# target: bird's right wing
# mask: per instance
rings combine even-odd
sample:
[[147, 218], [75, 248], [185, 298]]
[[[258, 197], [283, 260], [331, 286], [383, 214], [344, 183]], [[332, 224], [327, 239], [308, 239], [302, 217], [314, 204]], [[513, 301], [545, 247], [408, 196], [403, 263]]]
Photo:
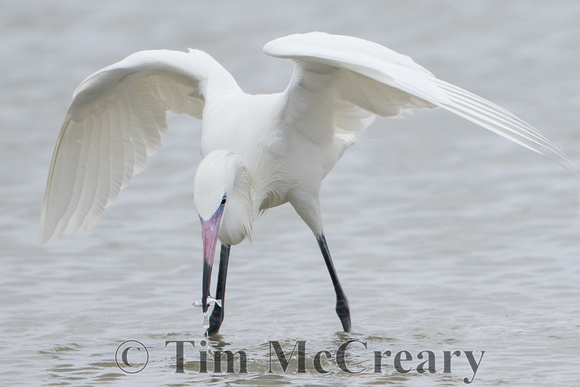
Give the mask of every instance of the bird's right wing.
[[[286, 92], [289, 107], [300, 110], [296, 112], [287, 107], [288, 112], [298, 118], [305, 117], [307, 122], [314, 122], [309, 116], [319, 118], [324, 106], [320, 101], [322, 94], [326, 93], [326, 106], [333, 104], [335, 129], [350, 131], [363, 129], [371, 123], [374, 114], [384, 116], [396, 116], [404, 109], [442, 107], [516, 143], [550, 158], [572, 171], [576, 169], [569, 159], [554, 145], [530, 125], [499, 106], [476, 95], [439, 79], [409, 58], [378, 44], [352, 37], [314, 32], [287, 36], [269, 42], [264, 48], [265, 53], [276, 57], [292, 59], [296, 65], [293, 79]], [[312, 126], [296, 125], [310, 130]]]
[[205, 52], [194, 50], [184, 52], [164, 50], [140, 51], [117, 63], [103, 69], [88, 77], [75, 91], [55, 148], [47, 184], [41, 218], [40, 243], [51, 240], [62, 234], [69, 236], [81, 226], [88, 228], [98, 221], [106, 207], [116, 199], [121, 189], [128, 184], [132, 176], [144, 169], [146, 158], [157, 152], [161, 138], [167, 131], [166, 111], [185, 113], [201, 119], [203, 110], [208, 79], [212, 78], [228, 86], [237, 87], [231, 75]]

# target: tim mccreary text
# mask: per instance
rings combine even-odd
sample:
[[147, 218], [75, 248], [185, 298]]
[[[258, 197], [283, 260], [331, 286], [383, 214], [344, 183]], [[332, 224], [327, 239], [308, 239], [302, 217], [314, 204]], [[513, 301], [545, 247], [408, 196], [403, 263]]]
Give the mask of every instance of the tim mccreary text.
[[[396, 352], [388, 350], [368, 350], [367, 343], [359, 340], [352, 340], [342, 343], [336, 351], [322, 350], [315, 352], [307, 352], [306, 345], [307, 341], [295, 341], [292, 348], [283, 349], [279, 341], [269, 341], [268, 366], [268, 373], [282, 372], [287, 373], [329, 373], [335, 366], [339, 370], [346, 373], [370, 373], [381, 374], [385, 368], [391, 367], [398, 373], [404, 374], [414, 372], [421, 374], [429, 373], [434, 374], [440, 372], [446, 374], [451, 374], [453, 369], [459, 362], [468, 363], [472, 373], [471, 377], [462, 378], [464, 383], [469, 384], [473, 382], [481, 364], [485, 351], [476, 356], [473, 351], [443, 351], [439, 352], [424, 350], [415, 353], [405, 350]], [[185, 373], [185, 350], [197, 349], [199, 356], [199, 373], [206, 373], [211, 372], [218, 373], [248, 373], [248, 359], [245, 351], [241, 350], [236, 352], [216, 350], [208, 347], [207, 341], [201, 340], [196, 347], [196, 340], [167, 340], [164, 348], [175, 345], [175, 373]], [[348, 357], [351, 351], [357, 351], [357, 359], [356, 364]], [[366, 363], [360, 361], [361, 353], [370, 355]]]

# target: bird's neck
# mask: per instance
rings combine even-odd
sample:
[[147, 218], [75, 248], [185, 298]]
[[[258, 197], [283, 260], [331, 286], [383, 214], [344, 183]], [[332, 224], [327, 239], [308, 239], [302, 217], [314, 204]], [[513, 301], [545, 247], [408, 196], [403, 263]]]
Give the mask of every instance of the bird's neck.
[[255, 204], [252, 174], [242, 165], [237, 171], [233, 186], [233, 191], [228, 196], [228, 203], [223, 218], [219, 236], [222, 243], [230, 245], [238, 244], [246, 238], [251, 238], [253, 223], [256, 217]]

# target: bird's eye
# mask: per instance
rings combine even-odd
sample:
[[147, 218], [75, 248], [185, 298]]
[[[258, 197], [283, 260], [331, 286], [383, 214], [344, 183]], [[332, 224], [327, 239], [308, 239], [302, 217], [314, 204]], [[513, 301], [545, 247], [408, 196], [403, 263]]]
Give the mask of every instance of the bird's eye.
[[226, 204], [226, 199], [227, 199], [225, 195], [223, 197], [220, 205], [222, 206]]

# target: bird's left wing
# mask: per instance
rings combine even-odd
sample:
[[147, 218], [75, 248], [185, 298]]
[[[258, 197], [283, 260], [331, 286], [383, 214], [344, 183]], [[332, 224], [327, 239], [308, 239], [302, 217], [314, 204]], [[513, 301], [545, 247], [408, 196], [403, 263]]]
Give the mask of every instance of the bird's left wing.
[[232, 76], [205, 52], [194, 50], [184, 52], [164, 50], [139, 51], [117, 63], [103, 69], [88, 77], [75, 91], [55, 148], [47, 184], [41, 218], [40, 243], [46, 242], [61, 235], [70, 235], [81, 226], [88, 228], [100, 218], [105, 207], [116, 199], [121, 189], [128, 184], [132, 176], [144, 169], [146, 158], [158, 151], [162, 135], [167, 131], [166, 111], [189, 114], [202, 119], [207, 80], [211, 77], [221, 77], [228, 82], [234, 82]]
[[273, 40], [264, 46], [264, 52], [272, 56], [292, 59], [296, 64], [293, 80], [286, 92], [290, 103], [301, 108], [300, 115], [319, 114], [322, 109], [304, 101], [310, 93], [324, 91], [334, 106], [334, 130], [362, 130], [371, 123], [374, 115], [396, 116], [404, 109], [441, 107], [534, 151], [544, 155], [571, 170], [576, 168], [564, 154], [533, 127], [502, 108], [474, 94], [439, 79], [408, 57], [395, 52], [381, 45], [358, 38], [315, 32], [304, 34], [296, 34]]

